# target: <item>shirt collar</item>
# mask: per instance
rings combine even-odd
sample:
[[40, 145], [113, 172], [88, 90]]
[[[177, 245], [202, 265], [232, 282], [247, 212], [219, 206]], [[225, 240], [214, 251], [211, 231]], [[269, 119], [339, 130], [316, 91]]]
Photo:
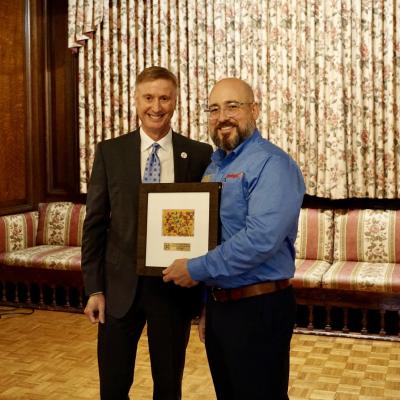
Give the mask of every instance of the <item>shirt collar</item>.
[[[148, 150], [152, 145], [155, 141], [149, 137], [140, 126], [141, 149], [141, 152]], [[171, 145], [172, 147], [172, 129], [170, 129], [168, 133], [161, 139], [157, 142], [160, 146], [162, 149], [167, 150]]]
[[226, 162], [229, 162], [236, 158], [248, 145], [248, 144], [257, 140], [261, 137], [261, 133], [256, 128], [253, 133], [227, 155], [224, 150], [218, 149], [214, 152], [211, 158], [219, 166]]

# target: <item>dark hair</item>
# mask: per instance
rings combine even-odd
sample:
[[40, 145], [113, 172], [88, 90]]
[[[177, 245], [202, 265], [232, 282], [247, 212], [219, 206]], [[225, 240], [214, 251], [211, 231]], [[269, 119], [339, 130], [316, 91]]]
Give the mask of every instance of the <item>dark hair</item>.
[[136, 86], [140, 84], [140, 83], [152, 81], [159, 79], [163, 79], [172, 82], [175, 88], [177, 88], [178, 84], [176, 76], [171, 72], [167, 69], [162, 67], [156, 66], [152, 66], [147, 68], [146, 68], [137, 76], [136, 81]]

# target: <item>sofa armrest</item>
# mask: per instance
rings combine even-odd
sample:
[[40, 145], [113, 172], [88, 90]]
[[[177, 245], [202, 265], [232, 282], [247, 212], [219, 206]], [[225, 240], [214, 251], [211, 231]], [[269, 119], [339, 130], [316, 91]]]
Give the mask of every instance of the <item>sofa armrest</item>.
[[85, 218], [86, 208], [85, 204], [75, 204], [71, 202], [51, 202], [49, 203], [40, 203], [38, 209], [39, 215], [36, 244], [39, 245], [49, 245], [72, 246], [81, 246], [82, 242], [82, 237], [83, 223]]
[[296, 249], [296, 259], [315, 260], [325, 261], [332, 264], [333, 254], [334, 232], [333, 211], [328, 209], [329, 210], [306, 208], [302, 208], [300, 213], [297, 236], [295, 245]]
[[38, 211], [32, 211], [25, 213], [2, 216], [0, 218], [0, 253], [24, 249], [30, 247], [35, 246], [36, 240], [38, 221]]

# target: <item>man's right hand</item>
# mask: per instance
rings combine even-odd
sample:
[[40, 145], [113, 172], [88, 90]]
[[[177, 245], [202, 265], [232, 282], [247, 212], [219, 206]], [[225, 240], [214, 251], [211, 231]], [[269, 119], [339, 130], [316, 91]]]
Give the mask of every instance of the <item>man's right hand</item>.
[[105, 299], [104, 294], [100, 293], [99, 294], [95, 294], [89, 297], [87, 304], [84, 310], [84, 313], [93, 324], [98, 322], [103, 323], [105, 322]]

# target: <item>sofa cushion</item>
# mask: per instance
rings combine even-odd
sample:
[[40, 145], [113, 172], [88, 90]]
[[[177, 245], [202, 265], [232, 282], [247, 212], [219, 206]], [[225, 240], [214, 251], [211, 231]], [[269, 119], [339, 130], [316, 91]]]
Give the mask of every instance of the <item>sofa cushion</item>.
[[68, 202], [54, 202], [50, 203], [39, 203], [39, 213], [38, 230], [36, 244], [42, 245], [77, 246], [81, 246], [82, 238], [82, 229], [85, 216], [86, 207], [82, 204], [75, 204]]
[[36, 236], [38, 220], [38, 212], [36, 211], [21, 214], [9, 215], [0, 217], [0, 253], [22, 249], [29, 247], [34, 246], [36, 242]]
[[312, 260], [296, 259], [295, 262], [296, 268], [294, 277], [291, 281], [293, 286], [297, 288], [320, 288], [322, 285], [322, 279], [323, 275], [329, 268], [331, 264], [325, 261], [319, 260]]
[[16, 251], [1, 253], [0, 256], [0, 263], [5, 265], [30, 268], [42, 268], [56, 270], [81, 270], [81, 248], [77, 246], [65, 246], [45, 245], [41, 245]]
[[334, 261], [357, 261], [371, 263], [377, 262], [388, 263], [400, 263], [400, 211], [390, 210], [378, 210], [367, 209], [363, 210], [341, 210], [335, 211], [335, 234]]
[[300, 213], [297, 237], [295, 242], [296, 252], [296, 259], [322, 260], [328, 262], [332, 262], [333, 254], [333, 235], [334, 231], [333, 216], [333, 211], [331, 210], [314, 209], [310, 208], [303, 208]]
[[348, 261], [340, 261], [333, 264], [324, 275], [322, 283], [323, 288], [332, 289], [373, 292], [394, 293], [400, 293], [400, 264], [392, 263], [376, 263]]

